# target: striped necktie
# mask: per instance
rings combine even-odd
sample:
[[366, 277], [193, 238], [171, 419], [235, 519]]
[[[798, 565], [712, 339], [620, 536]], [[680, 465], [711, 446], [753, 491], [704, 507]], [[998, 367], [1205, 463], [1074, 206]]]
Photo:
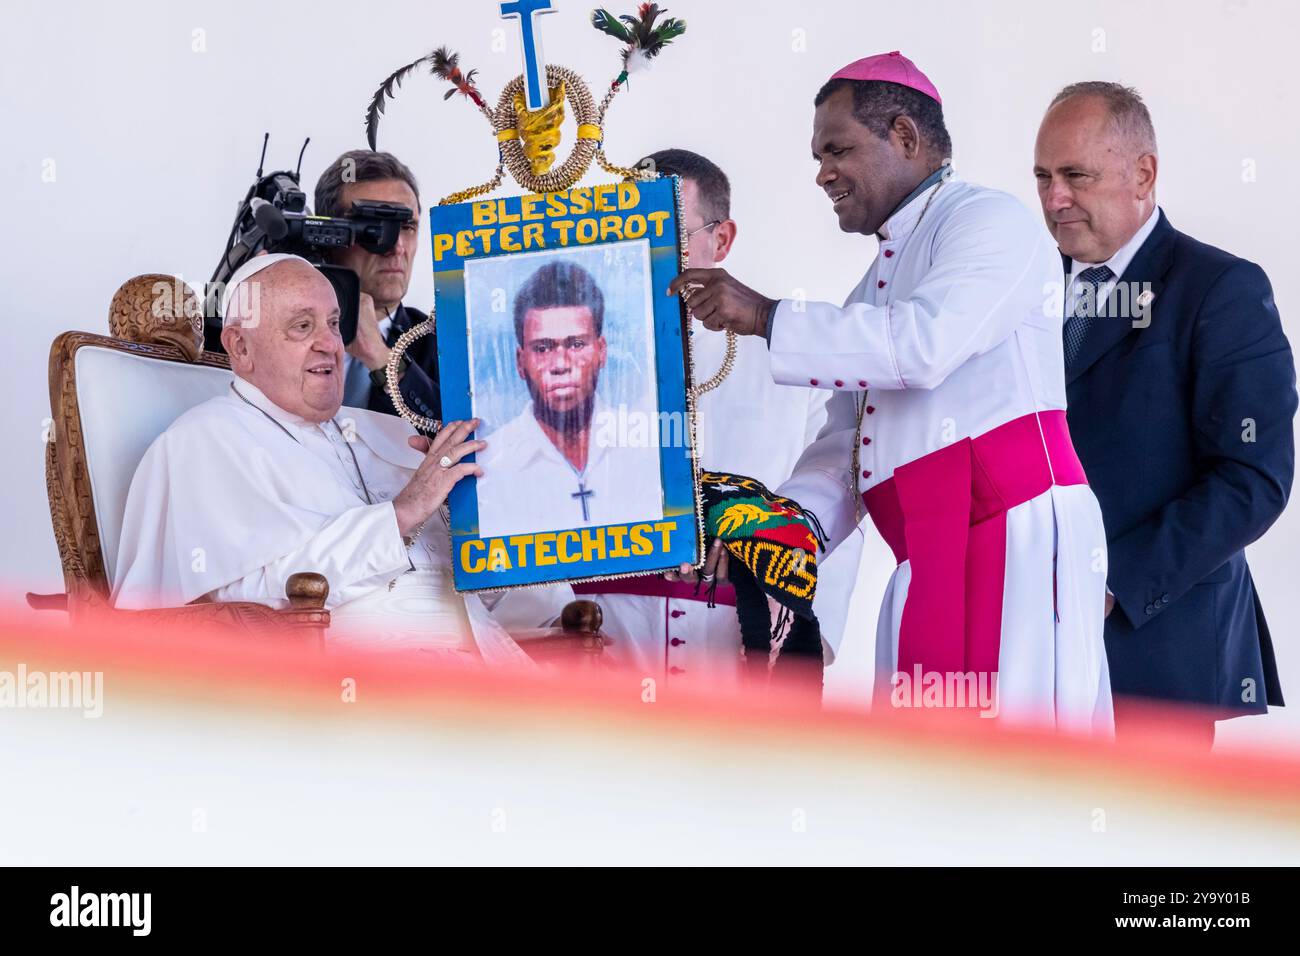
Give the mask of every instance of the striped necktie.
[[1077, 275], [1078, 293], [1075, 306], [1064, 328], [1064, 363], [1067, 369], [1072, 366], [1080, 353], [1083, 344], [1096, 319], [1101, 307], [1099, 291], [1101, 286], [1114, 277], [1113, 271], [1104, 265], [1084, 269]]
[[410, 325], [403, 306], [399, 304], [394, 311], [386, 337], [386, 344], [390, 349], [394, 346], [398, 337], [409, 330]]

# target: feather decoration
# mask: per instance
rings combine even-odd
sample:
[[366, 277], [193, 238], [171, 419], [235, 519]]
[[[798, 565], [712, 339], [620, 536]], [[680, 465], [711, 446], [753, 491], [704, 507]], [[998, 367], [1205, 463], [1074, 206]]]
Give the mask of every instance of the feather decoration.
[[398, 69], [387, 77], [373, 95], [366, 114], [365, 128], [368, 142], [372, 150], [377, 149], [377, 131], [380, 116], [385, 112], [386, 100], [393, 98], [396, 88], [400, 87], [403, 79], [416, 67], [430, 59], [431, 55], [426, 55]]
[[592, 25], [597, 29], [625, 43], [633, 43], [633, 37], [626, 27], [616, 18], [605, 9], [597, 9], [592, 12], [591, 19]]
[[599, 30], [627, 44], [622, 53], [624, 71], [628, 73], [643, 69], [674, 39], [682, 35], [686, 29], [686, 22], [678, 18], [667, 18], [656, 26], [655, 21], [668, 11], [655, 3], [640, 3], [637, 15], [621, 15], [616, 19], [603, 9], [593, 11], [591, 24]]
[[444, 100], [449, 99], [458, 91], [481, 107], [483, 102], [474, 84], [474, 78], [478, 71], [473, 69], [463, 74], [459, 66], [459, 54], [449, 51], [445, 46], [437, 49], [430, 56], [432, 74], [452, 84], [455, 87], [444, 95]]
[[366, 134], [371, 150], [377, 149], [377, 130], [380, 117], [384, 114], [387, 100], [391, 100], [407, 75], [417, 67], [428, 62], [432, 74], [453, 84], [453, 89], [444, 94], [444, 100], [449, 99], [458, 91], [469, 98], [479, 107], [483, 107], [483, 101], [473, 82], [478, 70], [473, 70], [463, 73], [459, 67], [459, 55], [443, 46], [400, 68], [386, 78], [374, 94], [366, 114]]
[[624, 73], [630, 75], [649, 70], [651, 65], [650, 57], [638, 47], [633, 46], [624, 51]]

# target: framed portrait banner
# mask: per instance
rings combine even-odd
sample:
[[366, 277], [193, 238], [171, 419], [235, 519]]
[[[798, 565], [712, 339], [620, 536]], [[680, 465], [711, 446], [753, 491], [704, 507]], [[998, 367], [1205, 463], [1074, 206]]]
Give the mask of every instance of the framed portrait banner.
[[430, 214], [443, 420], [480, 419], [475, 436], [488, 444], [475, 458], [484, 475], [459, 481], [449, 497], [455, 587], [464, 592], [653, 572], [698, 561], [701, 544], [698, 493], [691, 449], [694, 427], [682, 304], [665, 290], [681, 268], [677, 178], [663, 178], [432, 207]]

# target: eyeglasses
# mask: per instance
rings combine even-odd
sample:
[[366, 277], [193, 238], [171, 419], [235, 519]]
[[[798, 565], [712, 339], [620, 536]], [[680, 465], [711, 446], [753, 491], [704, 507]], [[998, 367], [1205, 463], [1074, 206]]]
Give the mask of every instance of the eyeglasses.
[[717, 226], [721, 224], [722, 220], [713, 220], [693, 230], [689, 230], [687, 233], [687, 238], [688, 240], [697, 233]]

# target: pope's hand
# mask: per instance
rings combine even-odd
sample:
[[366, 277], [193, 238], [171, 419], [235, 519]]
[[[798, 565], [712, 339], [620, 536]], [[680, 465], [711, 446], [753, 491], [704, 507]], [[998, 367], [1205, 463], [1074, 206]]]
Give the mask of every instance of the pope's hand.
[[729, 330], [741, 335], [766, 335], [769, 316], [777, 303], [736, 280], [722, 268], [687, 269], [674, 279], [668, 289], [668, 295], [677, 295], [687, 288], [692, 290], [687, 303], [688, 312], [711, 330]]
[[370, 295], [363, 292], [359, 298], [356, 337], [345, 349], [348, 353], [363, 363], [371, 372], [388, 365], [390, 350], [379, 330], [378, 321], [373, 299]]
[[487, 448], [487, 443], [481, 440], [466, 441], [467, 436], [481, 423], [478, 419], [467, 421], [446, 423], [433, 440], [420, 436], [413, 436], [407, 440], [412, 447], [425, 453], [424, 459], [407, 485], [393, 500], [394, 507], [400, 532], [405, 536], [410, 534], [431, 516], [445, 501], [452, 487], [460, 480], [468, 475], [481, 476], [483, 471], [476, 463], [460, 461], [467, 455]]

